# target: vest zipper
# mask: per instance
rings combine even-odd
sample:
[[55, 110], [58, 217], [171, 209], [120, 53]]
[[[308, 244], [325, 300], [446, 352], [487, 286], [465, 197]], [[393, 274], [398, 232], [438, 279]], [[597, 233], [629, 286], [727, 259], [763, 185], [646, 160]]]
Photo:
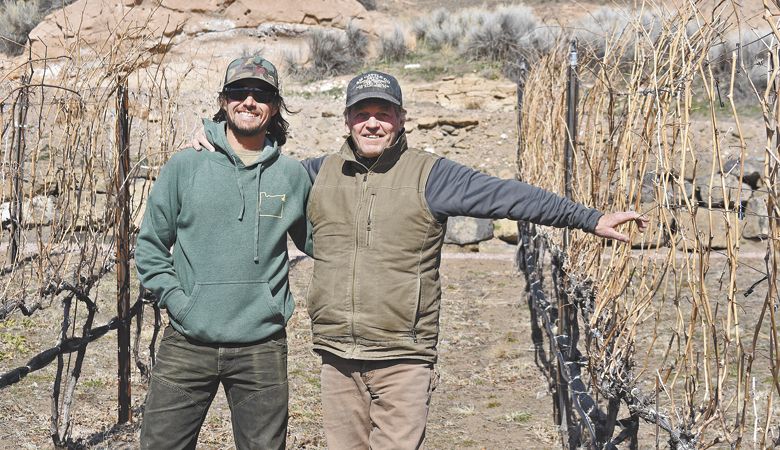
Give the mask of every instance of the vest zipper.
[[[350, 352], [353, 356], [357, 348], [357, 345], [355, 329], [355, 298], [356, 276], [357, 256], [359, 248], [359, 226], [360, 215], [356, 213], [355, 234], [354, 244], [355, 244], [353, 263], [352, 280], [351, 310], [350, 327], [353, 344], [352, 351]], [[363, 177], [363, 184], [361, 192], [361, 196], [358, 205], [358, 209], [362, 204], [367, 188], [367, 182], [368, 172], [366, 172]]]

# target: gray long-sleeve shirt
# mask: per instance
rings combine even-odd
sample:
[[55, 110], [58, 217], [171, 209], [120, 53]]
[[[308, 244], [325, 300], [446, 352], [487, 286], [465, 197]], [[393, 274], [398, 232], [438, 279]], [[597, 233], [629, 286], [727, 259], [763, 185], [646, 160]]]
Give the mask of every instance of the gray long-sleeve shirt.
[[[602, 213], [543, 189], [515, 180], [505, 180], [490, 176], [442, 157], [433, 166], [426, 185], [425, 198], [432, 213], [440, 223], [444, 223], [450, 216], [466, 216], [482, 218], [505, 218], [527, 221], [542, 225], [578, 228], [592, 233]], [[302, 163], [313, 183], [325, 157], [306, 159]]]

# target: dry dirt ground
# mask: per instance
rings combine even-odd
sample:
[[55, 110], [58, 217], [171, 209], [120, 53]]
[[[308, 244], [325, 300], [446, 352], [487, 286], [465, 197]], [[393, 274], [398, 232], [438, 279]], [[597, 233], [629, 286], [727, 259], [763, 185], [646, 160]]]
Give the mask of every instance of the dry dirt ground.
[[[491, 253], [473, 254], [454, 254], [444, 259], [442, 266], [443, 289], [439, 372], [441, 377], [433, 402], [429, 423], [429, 447], [435, 449], [472, 448], [526, 448], [533, 446], [550, 447], [555, 442], [555, 430], [551, 423], [551, 408], [545, 380], [535, 366], [529, 340], [528, 312], [523, 302], [523, 279], [513, 270], [513, 247], [494, 245]], [[135, 425], [112, 429], [116, 416], [116, 377], [115, 338], [110, 334], [89, 346], [81, 379], [75, 394], [72, 438], [88, 448], [120, 448], [137, 446], [139, 413], [146, 387], [136, 370], [133, 374], [133, 402], [137, 416]], [[289, 325], [290, 418], [288, 448], [324, 448], [319, 400], [319, 360], [310, 350], [310, 323], [304, 308], [299, 307]], [[49, 434], [50, 389], [56, 366], [50, 365], [4, 391], [0, 397], [0, 448], [44, 448], [52, 446]], [[55, 341], [60, 308], [54, 305], [11, 330], [6, 324], [1, 332], [26, 331], [27, 340], [14, 359], [2, 362], [2, 370], [14, 366]], [[200, 437], [201, 448], [232, 448], [232, 439], [228, 406], [221, 391], [210, 410]], [[293, 293], [299, 301], [304, 296], [312, 261], [304, 259], [291, 273]], [[96, 323], [105, 323], [114, 313], [110, 300], [114, 281], [106, 278], [101, 285], [103, 308]], [[151, 309], [147, 307], [144, 334], [147, 343], [152, 326]]]
[[[445, 253], [441, 270], [443, 287], [439, 371], [441, 379], [433, 398], [429, 421], [428, 447], [432, 449], [501, 449], [558, 448], [557, 432], [552, 419], [552, 406], [545, 379], [535, 364], [530, 337], [529, 313], [525, 304], [523, 277], [514, 270], [512, 246], [492, 242], [483, 246], [480, 253]], [[134, 448], [138, 446], [138, 431], [146, 387], [137, 370], [133, 371], [132, 399], [135, 418], [131, 425], [116, 427], [116, 351], [114, 334], [110, 333], [88, 347], [83, 372], [75, 393], [72, 436], [76, 448]], [[288, 326], [289, 351], [290, 413], [288, 449], [324, 449], [319, 398], [319, 360], [310, 350], [310, 323], [305, 309], [299, 305], [308, 284], [312, 262], [305, 258], [291, 272], [291, 284], [299, 306]], [[56, 369], [53, 364], [0, 392], [0, 449], [53, 447], [49, 436], [50, 392]], [[14, 319], [0, 326], [0, 336], [25, 335], [12, 358], [0, 362], [0, 372], [23, 363], [34, 354], [55, 342], [62, 310], [55, 304], [27, 319]], [[233, 448], [229, 411], [224, 393], [220, 391], [211, 407], [201, 433], [199, 448], [218, 449]], [[95, 322], [102, 325], [115, 314], [113, 301], [115, 280], [109, 275], [99, 286], [98, 299], [102, 307]], [[745, 302], [742, 321], [753, 324], [766, 290], [760, 286]], [[718, 277], [726, 267], [725, 258], [714, 256], [711, 265], [713, 301], [723, 307], [717, 287]], [[675, 319], [674, 309], [669, 307], [663, 313], [658, 340], [666, 343]], [[760, 386], [771, 385], [771, 375], [765, 371], [766, 342], [762, 340], [757, 370]], [[151, 308], [146, 307], [142, 338], [142, 356], [148, 359], [148, 345], [152, 328]], [[737, 288], [740, 295], [760, 277], [753, 269], [743, 267]], [[641, 449], [655, 447], [654, 427], [643, 422], [640, 426]], [[662, 358], [660, 345], [649, 359], [638, 361], [656, 367]], [[744, 261], [754, 267], [761, 267], [760, 249], [752, 247], [753, 258]], [[638, 354], [643, 354], [651, 336], [640, 333]], [[652, 392], [652, 381], [638, 384], [645, 392]], [[661, 448], [666, 448], [664, 437], [661, 433]], [[65, 367], [74, 362], [65, 357]]]

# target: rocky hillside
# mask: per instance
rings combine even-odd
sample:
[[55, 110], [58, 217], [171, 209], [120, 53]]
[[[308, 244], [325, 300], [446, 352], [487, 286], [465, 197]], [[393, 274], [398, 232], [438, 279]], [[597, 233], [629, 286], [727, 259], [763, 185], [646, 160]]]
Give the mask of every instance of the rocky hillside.
[[[79, 0], [63, 8], [52, 11], [30, 34], [32, 58], [55, 58], [77, 54], [82, 58], [89, 59], [116, 50], [139, 46], [155, 54], [165, 55], [165, 64], [175, 66], [194, 61], [220, 66], [222, 61], [243, 53], [254, 53], [261, 49], [280, 60], [283, 51], [300, 47], [300, 37], [311, 28], [331, 28], [344, 29], [350, 21], [368, 34], [375, 33], [372, 23], [379, 22], [382, 14], [375, 11], [369, 12], [357, 0], [265, 0], [261, 2], [246, 0]], [[6, 69], [16, 66], [26, 58], [26, 54], [12, 60], [3, 58], [2, 67]], [[155, 62], [164, 62], [162, 56]]]

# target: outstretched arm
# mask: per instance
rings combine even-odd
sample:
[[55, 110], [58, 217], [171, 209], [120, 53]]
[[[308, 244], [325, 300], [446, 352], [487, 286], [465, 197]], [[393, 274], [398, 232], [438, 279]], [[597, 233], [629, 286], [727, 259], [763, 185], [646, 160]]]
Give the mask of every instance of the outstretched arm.
[[546, 190], [515, 180], [505, 180], [489, 176], [447, 159], [442, 158], [437, 161], [431, 171], [426, 185], [425, 196], [429, 207], [434, 216], [441, 222], [452, 216], [466, 216], [486, 218], [506, 218], [526, 221], [541, 225], [578, 228], [593, 233], [602, 212], [571, 201]]
[[638, 226], [641, 232], [647, 228], [648, 220], [636, 212], [621, 212], [606, 214], [571, 201], [546, 190], [517, 181], [494, 178], [452, 161], [442, 158], [434, 165], [427, 183], [425, 193], [429, 208], [436, 218], [442, 222], [452, 216], [465, 216], [522, 220], [543, 225], [578, 228], [602, 237], [628, 242], [628, 237], [615, 229], [619, 226], [633, 220]]

